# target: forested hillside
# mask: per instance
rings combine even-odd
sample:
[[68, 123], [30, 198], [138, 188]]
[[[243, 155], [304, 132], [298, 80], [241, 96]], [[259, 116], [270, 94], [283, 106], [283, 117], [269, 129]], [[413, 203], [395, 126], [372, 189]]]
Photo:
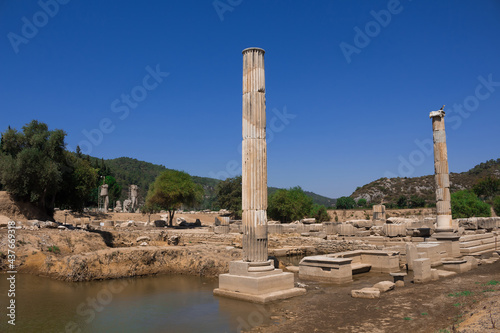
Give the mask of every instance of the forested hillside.
[[[165, 166], [137, 160], [137, 159], [125, 157], [121, 157], [116, 159], [104, 160], [104, 164], [111, 174], [115, 178], [117, 183], [122, 186], [122, 193], [121, 200], [127, 199], [128, 193], [128, 185], [135, 184], [139, 186], [139, 202], [142, 202], [147, 194], [150, 185], [161, 172], [167, 169]], [[215, 209], [214, 204], [216, 196], [215, 187], [221, 180], [206, 177], [192, 176], [194, 182], [202, 186], [205, 192], [204, 200], [198, 209]], [[330, 207], [336, 200], [318, 195], [312, 192], [305, 193], [312, 198], [315, 203]], [[268, 192], [271, 194], [278, 189], [270, 187]]]

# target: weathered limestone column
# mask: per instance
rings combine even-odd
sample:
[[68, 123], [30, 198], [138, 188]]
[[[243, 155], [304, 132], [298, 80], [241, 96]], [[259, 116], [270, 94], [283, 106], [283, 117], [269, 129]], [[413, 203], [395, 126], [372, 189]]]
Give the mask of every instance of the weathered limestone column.
[[444, 244], [445, 249], [449, 257], [461, 257], [458, 233], [454, 233], [454, 229], [452, 223], [451, 205], [448, 161], [444, 117], [445, 115], [444, 106], [440, 110], [430, 112], [429, 116], [432, 120], [434, 148], [434, 159], [436, 190], [436, 200], [437, 214], [436, 225], [437, 223], [436, 231], [429, 240], [436, 240]]
[[444, 120], [445, 112], [443, 111], [444, 105], [441, 110], [430, 112], [430, 117], [432, 120], [434, 148], [434, 163], [436, 187], [437, 227], [435, 232], [453, 232], [452, 221], [449, 182], [449, 174], [445, 128]]
[[265, 95], [264, 60], [264, 50], [257, 48], [243, 49], [243, 101], [242, 105], [243, 115], [242, 176], [242, 194], [243, 260], [229, 262], [229, 273], [219, 275], [219, 288], [214, 289], [214, 295], [239, 299], [252, 302], [265, 303], [305, 294], [306, 289], [294, 287], [294, 274], [275, 268], [273, 260], [268, 260], [267, 213], [267, 169]]
[[243, 90], [242, 103], [243, 119], [242, 134], [243, 138], [242, 149], [242, 195], [243, 261], [254, 262], [265, 262], [268, 258], [267, 213], [267, 159], [266, 136], [266, 115], [265, 92], [264, 50], [259, 48], [248, 48], [243, 51]]

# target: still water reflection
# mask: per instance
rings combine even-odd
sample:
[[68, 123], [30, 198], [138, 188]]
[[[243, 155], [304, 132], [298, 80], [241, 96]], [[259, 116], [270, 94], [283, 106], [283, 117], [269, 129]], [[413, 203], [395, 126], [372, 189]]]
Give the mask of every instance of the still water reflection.
[[8, 300], [7, 293], [8, 289], [7, 275], [0, 275], [0, 301], [2, 317], [0, 324], [0, 332], [157, 332], [237, 332], [242, 329], [269, 322], [269, 313], [265, 307], [240, 301], [214, 297], [211, 292], [217, 287], [217, 280], [188, 276], [162, 276], [104, 281], [73, 283], [65, 282], [24, 274], [17, 274], [16, 291], [16, 327], [7, 324], [9, 318], [5, 315]]

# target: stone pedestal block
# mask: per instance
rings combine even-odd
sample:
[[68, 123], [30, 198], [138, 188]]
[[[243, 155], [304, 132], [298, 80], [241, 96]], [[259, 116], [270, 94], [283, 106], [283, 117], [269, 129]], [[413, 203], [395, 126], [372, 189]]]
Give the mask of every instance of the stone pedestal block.
[[416, 283], [425, 283], [430, 281], [432, 277], [431, 272], [431, 262], [429, 258], [423, 258], [421, 259], [417, 259], [413, 261], [414, 281]]
[[438, 232], [433, 234], [430, 240], [435, 240], [443, 245], [446, 252], [446, 257], [457, 258], [461, 256], [460, 245], [459, 241], [460, 237], [458, 234], [452, 233], [442, 232]]
[[351, 265], [352, 259], [348, 258], [333, 258], [325, 256], [311, 256], [303, 258], [299, 264], [299, 277], [302, 279], [306, 279], [318, 281], [323, 281], [338, 284], [352, 282], [352, 269]]

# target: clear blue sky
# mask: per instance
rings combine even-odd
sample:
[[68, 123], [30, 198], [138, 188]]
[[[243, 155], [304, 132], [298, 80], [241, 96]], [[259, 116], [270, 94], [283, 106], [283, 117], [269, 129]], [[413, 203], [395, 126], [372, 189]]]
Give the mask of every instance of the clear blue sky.
[[265, 48], [268, 131], [268, 185], [278, 187], [297, 186], [330, 197], [350, 195], [357, 187], [384, 176], [418, 176], [434, 173], [432, 151], [428, 143], [433, 137], [428, 113], [445, 105], [450, 172], [462, 172], [485, 160], [499, 157], [500, 91], [500, 0], [466, 1], [266, 1], [262, 0], [180, 1], [120, 1], [44, 0], [38, 1], [0, 1], [0, 132], [9, 125], [18, 129], [33, 119], [47, 123], [51, 129], [60, 128], [66, 130], [68, 147], [73, 150], [80, 144], [84, 152], [107, 159], [127, 156], [181, 170], [200, 176], [234, 176], [241, 173], [241, 112], [242, 49], [254, 46]]

